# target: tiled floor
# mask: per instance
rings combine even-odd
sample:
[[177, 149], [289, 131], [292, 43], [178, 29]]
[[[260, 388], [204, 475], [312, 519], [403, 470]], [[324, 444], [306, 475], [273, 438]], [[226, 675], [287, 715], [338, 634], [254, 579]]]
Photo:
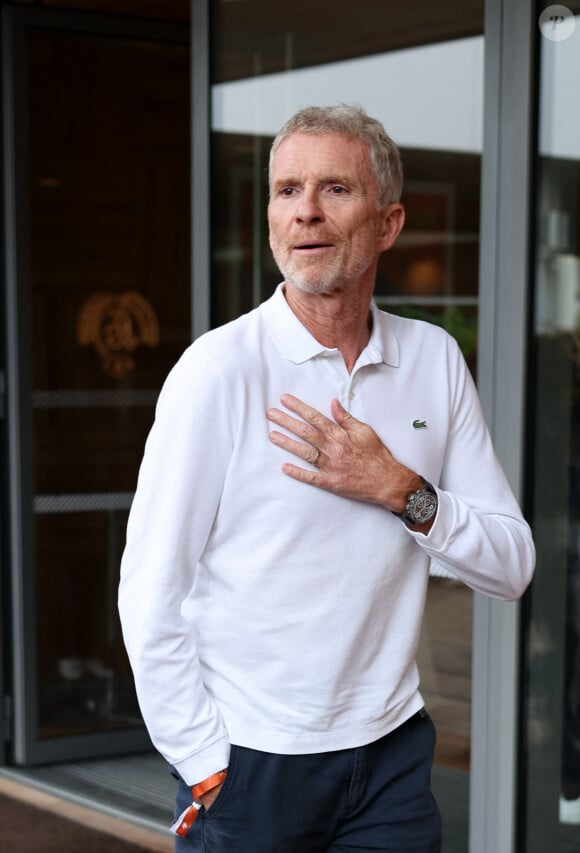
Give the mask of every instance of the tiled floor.
[[157, 829], [147, 828], [124, 816], [116, 816], [94, 807], [94, 802], [87, 800], [84, 805], [73, 797], [73, 791], [54, 788], [47, 790], [38, 787], [37, 781], [30, 778], [20, 777], [20, 781], [1, 772], [0, 777], [0, 793], [6, 796], [29, 804], [63, 818], [104, 833], [103, 840], [104, 846], [109, 835], [139, 846], [153, 853], [172, 853], [174, 847], [172, 839], [164, 826]]

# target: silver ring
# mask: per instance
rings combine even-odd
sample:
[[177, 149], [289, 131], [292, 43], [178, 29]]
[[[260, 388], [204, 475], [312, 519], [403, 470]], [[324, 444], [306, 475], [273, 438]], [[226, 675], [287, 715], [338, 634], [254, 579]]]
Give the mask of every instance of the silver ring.
[[321, 455], [321, 452], [318, 448], [315, 456], [311, 463], [312, 465], [317, 466]]

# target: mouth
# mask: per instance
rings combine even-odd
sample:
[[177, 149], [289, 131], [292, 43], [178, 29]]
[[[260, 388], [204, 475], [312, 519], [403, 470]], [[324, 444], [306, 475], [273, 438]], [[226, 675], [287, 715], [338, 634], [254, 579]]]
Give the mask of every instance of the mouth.
[[305, 253], [312, 252], [334, 248], [334, 246], [332, 243], [320, 241], [307, 241], [299, 244], [294, 245], [293, 249]]

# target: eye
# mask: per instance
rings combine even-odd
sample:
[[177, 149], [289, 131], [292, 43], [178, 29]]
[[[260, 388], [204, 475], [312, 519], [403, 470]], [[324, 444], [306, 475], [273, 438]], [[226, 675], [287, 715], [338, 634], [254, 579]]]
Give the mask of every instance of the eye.
[[280, 195], [288, 197], [293, 195], [295, 191], [294, 187], [290, 186], [284, 186], [280, 191]]
[[334, 194], [342, 194], [347, 192], [346, 188], [344, 186], [338, 185], [333, 185], [331, 188], [331, 193]]

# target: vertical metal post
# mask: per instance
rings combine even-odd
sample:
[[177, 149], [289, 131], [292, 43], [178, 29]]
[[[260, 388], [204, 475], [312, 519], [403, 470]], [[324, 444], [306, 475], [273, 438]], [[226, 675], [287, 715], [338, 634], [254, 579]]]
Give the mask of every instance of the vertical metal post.
[[8, 461], [7, 465], [9, 517], [8, 531], [11, 584], [12, 646], [12, 708], [21, 707], [24, 713], [14, 716], [12, 754], [15, 761], [23, 761], [29, 745], [29, 733], [36, 732], [37, 702], [26, 702], [26, 697], [35, 696], [35, 672], [34, 601], [31, 572], [25, 569], [30, 565], [34, 534], [30, 511], [32, 500], [32, 466], [30, 454], [32, 427], [30, 407], [23, 403], [24, 389], [31, 389], [30, 360], [22, 352], [21, 341], [30, 329], [29, 321], [27, 244], [28, 226], [25, 210], [19, 195], [28, 184], [25, 165], [27, 146], [24, 134], [16, 130], [25, 126], [20, 113], [24, 99], [25, 85], [23, 65], [24, 37], [21, 29], [14, 25], [14, 9], [2, 7], [2, 99], [4, 219], [4, 267], [6, 339], [6, 392]]
[[[0, 334], [0, 618], [4, 621], [7, 610], [6, 601], [8, 586], [8, 566], [6, 537], [7, 519], [6, 513], [7, 503], [5, 499], [8, 486], [6, 474], [7, 446], [5, 434], [5, 422], [6, 410], [5, 399], [6, 391], [4, 334]], [[6, 763], [5, 744], [10, 739], [11, 729], [7, 705], [4, 699], [7, 688], [7, 678], [4, 662], [7, 652], [5, 648], [5, 630], [0, 636], [0, 767]], [[0, 328], [3, 332], [6, 326], [4, 298], [5, 288], [5, 226], [4, 207], [2, 203], [0, 211]], [[3, 110], [5, 94], [0, 87], [0, 199], [4, 200], [4, 146], [3, 131], [5, 116]], [[0, 40], [0, 80], [4, 80], [4, 53], [3, 42]]]
[[[530, 166], [532, 157], [534, 16], [533, 5], [515, 0], [485, 0], [485, 93], [481, 207], [481, 239], [478, 386], [497, 452], [517, 497], [523, 497], [525, 414], [526, 347], [528, 331]], [[470, 853], [515, 853], [517, 722], [519, 671], [519, 604], [495, 601], [476, 594], [474, 604], [472, 722], [472, 759], [470, 801]]]
[[210, 193], [210, 15], [209, 0], [191, 0], [191, 143], [192, 149], [191, 192], [192, 248], [191, 265], [192, 333], [194, 338], [208, 330], [211, 322], [210, 307], [211, 274], [210, 241], [211, 216]]

